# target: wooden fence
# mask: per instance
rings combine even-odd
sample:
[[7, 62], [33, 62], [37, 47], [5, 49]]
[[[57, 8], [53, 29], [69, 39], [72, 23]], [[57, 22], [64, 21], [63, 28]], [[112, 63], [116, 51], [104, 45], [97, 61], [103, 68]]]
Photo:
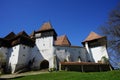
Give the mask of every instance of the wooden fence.
[[59, 70], [73, 71], [86, 72], [94, 72], [107, 71], [112, 70], [112, 69], [110, 65], [111, 64], [99, 63], [85, 62], [60, 62], [59, 65]]

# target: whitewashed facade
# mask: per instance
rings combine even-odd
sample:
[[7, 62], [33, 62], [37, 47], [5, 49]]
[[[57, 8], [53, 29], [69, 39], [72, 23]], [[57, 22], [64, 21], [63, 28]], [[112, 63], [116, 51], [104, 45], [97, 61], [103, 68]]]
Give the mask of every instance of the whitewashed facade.
[[[85, 41], [84, 44], [85, 47], [76, 46], [72, 46], [66, 36], [64, 36], [58, 39], [57, 37], [57, 33], [55, 31], [52, 27], [50, 23], [49, 22], [44, 24], [43, 25], [40, 30], [36, 31], [30, 36], [29, 36], [24, 32], [20, 33], [17, 35], [13, 34], [15, 33], [10, 34], [4, 39], [10, 41], [10, 43], [6, 45], [1, 44], [0, 53], [4, 54], [5, 58], [6, 58], [6, 62], [7, 66], [6, 67], [9, 72], [14, 73], [22, 69], [26, 68], [34, 70], [34, 69], [37, 70], [47, 68], [52, 69], [50, 68], [54, 68], [58, 69], [59, 65], [59, 62], [65, 62], [63, 61], [74, 62], [90, 62], [88, 61], [94, 62], [98, 62], [98, 60], [101, 60], [101, 57], [106, 56], [108, 59], [106, 48], [106, 46], [104, 46], [90, 47], [88, 43], [89, 43], [89, 41]], [[11, 39], [7, 39], [12, 36], [13, 38]], [[1, 42], [3, 43], [2, 39]], [[6, 47], [3, 47], [4, 46]]]
[[2, 63], [5, 63], [7, 59], [7, 57], [8, 49], [4, 47], [1, 47], [0, 50], [0, 69], [2, 67]]
[[57, 46], [53, 47], [55, 48], [55, 54], [60, 61], [63, 62], [65, 61], [70, 62], [82, 62], [80, 61], [87, 62], [88, 61], [88, 57], [87, 59], [88, 55], [88, 54], [85, 48], [77, 46], [69, 46], [71, 47], [65, 46]]
[[93, 62], [97, 63], [97, 62], [101, 61], [103, 57], [107, 59], [109, 58], [108, 55], [106, 45], [107, 45], [106, 38], [107, 37], [101, 36], [93, 32], [92, 31], [83, 43], [86, 49], [87, 50], [90, 57], [90, 61]]

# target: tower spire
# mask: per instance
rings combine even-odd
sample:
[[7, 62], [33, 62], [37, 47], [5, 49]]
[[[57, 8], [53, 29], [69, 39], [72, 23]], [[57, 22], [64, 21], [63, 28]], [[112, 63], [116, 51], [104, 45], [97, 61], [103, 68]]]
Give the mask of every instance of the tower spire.
[[43, 24], [39, 31], [42, 31], [49, 30], [53, 29], [51, 23], [49, 22], [47, 22]]
[[100, 35], [99, 35], [96, 33], [92, 31], [88, 36], [83, 42], [86, 42], [97, 39], [104, 37]]
[[45, 37], [53, 36], [54, 40], [56, 40], [57, 34], [53, 27], [52, 26], [50, 22], [47, 22], [43, 24], [39, 30], [35, 32], [36, 35], [35, 36], [36, 38]]

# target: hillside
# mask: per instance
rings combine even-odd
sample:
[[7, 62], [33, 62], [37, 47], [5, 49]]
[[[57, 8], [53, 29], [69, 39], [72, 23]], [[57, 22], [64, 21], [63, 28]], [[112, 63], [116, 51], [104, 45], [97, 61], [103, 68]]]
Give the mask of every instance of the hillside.
[[12, 79], [10, 80], [120, 80], [120, 71], [119, 70], [115, 70], [115, 71], [101, 72], [91, 72], [87, 73], [75, 72], [54, 72], [42, 74], [35, 75], [29, 76], [25, 76], [24, 78], [24, 76]]

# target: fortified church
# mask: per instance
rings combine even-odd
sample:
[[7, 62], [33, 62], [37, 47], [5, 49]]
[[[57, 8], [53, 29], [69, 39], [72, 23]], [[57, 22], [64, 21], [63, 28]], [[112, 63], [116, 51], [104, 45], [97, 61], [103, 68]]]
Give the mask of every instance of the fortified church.
[[25, 31], [19, 32], [21, 33], [16, 34], [13, 32], [9, 33], [8, 35], [3, 38], [0, 38], [0, 54], [2, 54], [6, 63], [6, 70], [12, 73], [14, 73], [22, 69], [28, 68], [34, 70], [38, 70], [47, 68], [49, 69], [53, 68], [58, 69], [59, 67], [59, 63], [62, 62], [92, 62], [97, 63], [101, 61], [102, 57], [104, 57], [108, 58], [106, 47], [106, 37], [102, 36], [99, 35], [94, 32], [91, 32], [86, 39], [82, 42], [83, 46], [83, 47], [77, 46], [73, 46], [70, 42], [66, 35], [58, 36], [55, 30], [49, 22], [47, 22], [43, 24], [39, 30], [35, 31], [30, 35], [28, 35]]

